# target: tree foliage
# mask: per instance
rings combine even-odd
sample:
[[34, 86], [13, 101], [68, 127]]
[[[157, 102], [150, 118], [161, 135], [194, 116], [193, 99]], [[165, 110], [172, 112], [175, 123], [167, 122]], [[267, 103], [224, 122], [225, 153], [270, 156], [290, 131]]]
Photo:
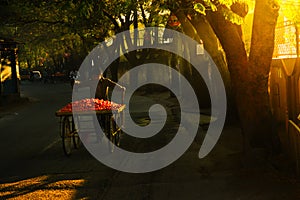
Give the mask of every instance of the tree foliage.
[[299, 13], [300, 5], [300, 1], [298, 0], [279, 0], [280, 5], [282, 5], [282, 7], [281, 11], [286, 18], [295, 23], [300, 23], [300, 11]]
[[[112, 35], [125, 30], [129, 30], [133, 24], [143, 24], [146, 26], [156, 26], [166, 22], [166, 16], [161, 13], [164, 9], [164, 1], [152, 1], [142, 0], [136, 1], [130, 0], [116, 1], [81, 0], [59, 1], [61, 0], [48, 1], [44, 0], [28, 1], [13, 0], [11, 1], [2, 1], [0, 9], [0, 16], [1, 20], [0, 25], [0, 36], [7, 38], [12, 38], [24, 45], [20, 49], [20, 61], [28, 67], [37, 67], [40, 63], [38, 60], [41, 56], [51, 68], [54, 65], [62, 65], [58, 68], [66, 68], [78, 67], [82, 60], [91, 49], [106, 38]], [[68, 60], [77, 66], [62, 66], [68, 64]], [[76, 56], [78, 61], [73, 60]]]
[[[32, 1], [28, 2], [20, 1], [9, 1], [7, 4], [0, 7], [8, 12], [1, 14], [1, 28], [1, 36], [9, 38], [13, 37], [17, 41], [23, 44], [20, 50], [20, 60], [29, 61], [37, 67], [41, 64], [36, 60], [43, 56], [43, 60], [47, 60], [50, 66], [59, 65], [54, 67], [63, 68], [68, 59], [72, 58], [72, 55], [76, 54], [76, 57], [84, 58], [87, 52], [108, 34], [108, 24], [103, 16], [99, 11], [101, 4], [93, 4], [81, 1], [76, 2], [68, 1]], [[48, 57], [44, 57], [45, 53], [41, 53], [45, 51]], [[79, 59], [76, 68], [82, 60]], [[33, 62], [31, 59], [35, 59]]]

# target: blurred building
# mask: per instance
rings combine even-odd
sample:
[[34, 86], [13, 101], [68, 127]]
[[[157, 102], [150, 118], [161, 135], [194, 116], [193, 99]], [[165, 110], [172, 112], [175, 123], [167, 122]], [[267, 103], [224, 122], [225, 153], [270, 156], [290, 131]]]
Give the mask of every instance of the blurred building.
[[299, 57], [300, 39], [299, 32], [300, 28], [300, 24], [289, 21], [284, 18], [278, 22], [275, 32], [275, 36], [274, 51], [270, 74], [270, 101], [276, 125], [279, 131], [279, 135], [284, 152], [290, 157], [292, 162], [294, 165], [298, 175], [300, 175], [300, 121], [298, 117], [300, 113], [300, 55]]

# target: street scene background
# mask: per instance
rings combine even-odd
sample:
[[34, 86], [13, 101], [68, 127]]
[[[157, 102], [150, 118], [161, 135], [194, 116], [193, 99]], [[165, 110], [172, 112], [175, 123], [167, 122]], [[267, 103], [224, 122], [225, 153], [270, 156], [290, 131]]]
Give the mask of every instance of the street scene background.
[[[184, 155], [172, 164], [165, 168], [152, 173], [134, 174], [121, 172], [108, 168], [91, 156], [83, 146], [77, 150], [73, 151], [70, 157], [64, 156], [61, 139], [59, 133], [59, 121], [54, 112], [71, 101], [71, 90], [70, 83], [62, 82], [52, 84], [24, 81], [21, 85], [21, 96], [30, 99], [20, 104], [1, 110], [0, 121], [0, 155], [1, 159], [0, 172], [0, 199], [129, 199], [242, 199], [299, 199], [299, 183], [286, 169], [284, 173], [278, 171], [263, 159], [256, 158], [243, 160], [242, 151], [242, 138], [240, 129], [232, 124], [227, 124], [223, 130], [221, 138], [212, 152], [205, 158], [200, 160], [197, 155], [205, 132], [205, 127], [200, 129], [194, 142]], [[155, 101], [159, 98], [162, 103], [168, 101], [167, 112], [171, 113], [176, 105], [170, 96], [168, 92], [164, 92], [147, 95], [137, 92], [132, 113], [139, 119], [138, 123], [142, 124], [147, 120], [145, 107], [147, 103]], [[159, 146], [170, 140], [176, 126], [176, 114], [173, 113], [163, 134], [150, 142], [134, 141], [123, 135], [120, 143], [129, 149], [134, 146], [136, 150], [142, 151], [149, 149], [154, 144]]]

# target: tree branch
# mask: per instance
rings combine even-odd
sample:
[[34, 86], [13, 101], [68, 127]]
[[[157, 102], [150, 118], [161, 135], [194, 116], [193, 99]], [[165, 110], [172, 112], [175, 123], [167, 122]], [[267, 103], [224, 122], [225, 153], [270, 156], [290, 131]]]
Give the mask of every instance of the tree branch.
[[102, 11], [107, 18], [111, 20], [110, 21], [114, 24], [116, 30], [120, 30], [121, 28], [115, 18], [106, 11], [104, 10]]
[[145, 13], [145, 11], [141, 3], [140, 5], [139, 3], [142, 14], [143, 21], [145, 25], [146, 27], [148, 23], [147, 20]]

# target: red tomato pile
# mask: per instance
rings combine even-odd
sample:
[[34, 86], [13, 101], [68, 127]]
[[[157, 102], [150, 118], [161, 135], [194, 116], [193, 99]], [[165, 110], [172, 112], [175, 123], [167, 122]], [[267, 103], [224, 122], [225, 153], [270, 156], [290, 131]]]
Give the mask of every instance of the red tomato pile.
[[119, 109], [122, 105], [123, 104], [118, 104], [107, 100], [91, 98], [92, 99], [85, 99], [73, 102], [66, 105], [66, 106], [59, 110], [59, 112], [63, 112], [82, 111], [98, 111], [111, 110], [115, 110]]

